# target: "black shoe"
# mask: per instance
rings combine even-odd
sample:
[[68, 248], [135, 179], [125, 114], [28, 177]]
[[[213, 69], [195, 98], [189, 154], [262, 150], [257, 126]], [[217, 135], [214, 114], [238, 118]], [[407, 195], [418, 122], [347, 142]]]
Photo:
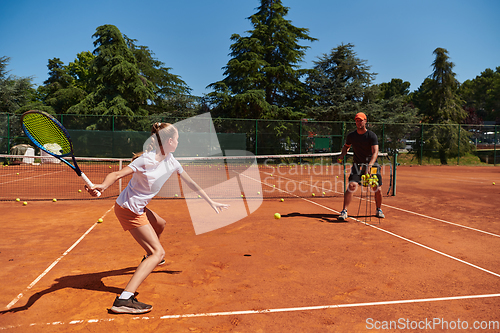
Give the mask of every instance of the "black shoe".
[[134, 314], [146, 313], [152, 310], [152, 306], [144, 303], [139, 302], [133, 295], [128, 299], [121, 299], [117, 296], [110, 310], [115, 313]]
[[[160, 263], [159, 262], [158, 266], [165, 264], [165, 260], [163, 258]], [[143, 260], [142, 258], [141, 262], [145, 260], [148, 256], [149, 255], [144, 255]]]

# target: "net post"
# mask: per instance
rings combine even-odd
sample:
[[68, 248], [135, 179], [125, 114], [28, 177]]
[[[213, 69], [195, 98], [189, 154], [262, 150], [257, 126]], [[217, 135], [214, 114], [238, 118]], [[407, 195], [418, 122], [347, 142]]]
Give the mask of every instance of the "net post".
[[457, 165], [461, 164], [460, 163], [460, 147], [461, 131], [461, 126], [462, 125], [458, 124], [458, 143], [457, 156], [458, 154], [457, 159]]
[[257, 157], [258, 153], [258, 119], [255, 119], [255, 154]]
[[[122, 191], [122, 179], [119, 179], [119, 193], [123, 192]], [[119, 170], [123, 169], [122, 168], [122, 159], [120, 159], [119, 162]]]
[[496, 154], [497, 138], [497, 125], [494, 125], [494, 144], [493, 159], [493, 163], [495, 167], [496, 165]]
[[398, 163], [397, 164], [398, 151], [396, 148], [395, 151], [393, 161], [393, 187], [392, 196], [396, 196], [396, 170]]
[[10, 152], [11, 143], [10, 140], [10, 114], [7, 114], [7, 148], [6, 153], [9, 154]]

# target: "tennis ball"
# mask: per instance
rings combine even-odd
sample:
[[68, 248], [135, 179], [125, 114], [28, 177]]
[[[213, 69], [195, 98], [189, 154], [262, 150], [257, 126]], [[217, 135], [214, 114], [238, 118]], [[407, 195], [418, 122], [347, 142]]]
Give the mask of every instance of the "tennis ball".
[[113, 167], [109, 166], [110, 169]]
[[323, 192], [322, 191], [322, 195], [325, 195], [327, 193]]
[[279, 200], [282, 202], [284, 202], [284, 199], [282, 198]]
[[51, 201], [56, 202], [57, 202], [57, 199], [55, 198]]
[[242, 193], [241, 195], [242, 199], [244, 196]]
[[15, 173], [18, 175], [19, 175], [19, 173]]
[[493, 182], [492, 185], [495, 185], [495, 182]]
[[24, 200], [23, 205], [27, 205], [29, 203], [25, 201]]
[[313, 198], [315, 195], [315, 193], [312, 193]]
[[77, 191], [80, 193], [83, 191], [80, 189]]
[[174, 194], [174, 197], [178, 197], [178, 194]]
[[100, 217], [97, 221], [98, 223], [102, 223], [103, 221], [102, 217], [101, 219]]
[[278, 213], [275, 213], [274, 216], [275, 219], [280, 219], [281, 217], [282, 216]]
[[16, 202], [20, 202], [20, 199], [18, 198], [16, 198]]
[[259, 195], [262, 193], [260, 191], [256, 193]]

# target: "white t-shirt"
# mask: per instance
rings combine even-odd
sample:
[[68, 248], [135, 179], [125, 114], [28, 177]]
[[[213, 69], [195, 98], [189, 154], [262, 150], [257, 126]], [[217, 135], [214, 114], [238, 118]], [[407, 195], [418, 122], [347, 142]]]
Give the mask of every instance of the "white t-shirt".
[[132, 177], [127, 186], [120, 194], [116, 201], [118, 205], [131, 211], [138, 215], [142, 214], [146, 206], [151, 200], [160, 190], [164, 184], [175, 171], [180, 175], [184, 170], [180, 164], [170, 152], [165, 159], [161, 161], [155, 160], [156, 151], [145, 153], [133, 161], [128, 165], [134, 172]]

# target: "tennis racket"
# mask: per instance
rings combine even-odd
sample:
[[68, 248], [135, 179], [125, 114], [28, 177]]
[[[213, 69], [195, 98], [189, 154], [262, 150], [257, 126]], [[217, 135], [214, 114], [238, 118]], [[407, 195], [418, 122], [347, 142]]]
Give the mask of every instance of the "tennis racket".
[[[68, 132], [59, 121], [49, 114], [45, 112], [36, 110], [32, 110], [24, 113], [21, 118], [22, 127], [24, 132], [31, 141], [40, 149], [63, 162], [73, 169], [83, 180], [91, 189], [94, 185], [80, 169], [77, 163], [74, 155], [72, 142]], [[73, 165], [64, 158], [70, 156], [73, 162]], [[98, 197], [102, 194], [98, 191], [97, 195]]]

